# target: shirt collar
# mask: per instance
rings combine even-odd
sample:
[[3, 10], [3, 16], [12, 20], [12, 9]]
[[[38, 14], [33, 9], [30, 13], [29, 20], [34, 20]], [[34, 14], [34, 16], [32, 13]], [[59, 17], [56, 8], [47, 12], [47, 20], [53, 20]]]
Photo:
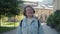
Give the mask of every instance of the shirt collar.
[[[30, 23], [31, 25], [35, 20], [37, 18], [33, 17], [32, 17]], [[25, 17], [24, 21], [26, 22], [28, 18]]]

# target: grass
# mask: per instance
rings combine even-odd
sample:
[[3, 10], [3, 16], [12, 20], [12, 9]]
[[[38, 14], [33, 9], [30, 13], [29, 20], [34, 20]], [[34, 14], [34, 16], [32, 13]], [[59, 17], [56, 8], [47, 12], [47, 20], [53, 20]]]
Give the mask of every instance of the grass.
[[[2, 22], [2, 25], [0, 27], [0, 33], [2, 33], [15, 29], [19, 24], [19, 22]], [[21, 15], [17, 18], [15, 19], [22, 20], [24, 16], [22, 15]], [[5, 21], [9, 18], [6, 18], [1, 21]], [[1, 23], [0, 22], [0, 24], [1, 24]]]
[[2, 26], [0, 26], [0, 33], [3, 33], [14, 29], [18, 26], [19, 22], [15, 22], [15, 24], [14, 26], [14, 22], [2, 22]]
[[16, 28], [19, 24], [19, 22], [3, 22], [3, 25], [1, 26], [9, 26], [7, 27], [11, 26], [13, 27], [16, 26]]

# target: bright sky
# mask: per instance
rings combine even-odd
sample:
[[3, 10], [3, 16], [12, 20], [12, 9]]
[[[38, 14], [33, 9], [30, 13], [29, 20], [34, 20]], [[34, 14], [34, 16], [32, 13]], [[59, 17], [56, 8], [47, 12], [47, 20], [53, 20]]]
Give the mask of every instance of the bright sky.
[[42, 2], [44, 0], [23, 0], [26, 1], [31, 1], [38, 2]]

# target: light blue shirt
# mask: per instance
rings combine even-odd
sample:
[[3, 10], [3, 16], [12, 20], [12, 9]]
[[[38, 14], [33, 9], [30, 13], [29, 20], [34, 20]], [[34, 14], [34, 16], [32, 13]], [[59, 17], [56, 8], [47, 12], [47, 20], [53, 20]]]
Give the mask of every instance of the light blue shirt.
[[[19, 25], [18, 28], [17, 34], [44, 34], [43, 28], [42, 28], [41, 23], [38, 31], [38, 20], [35, 18], [30, 19], [26, 18], [24, 19], [23, 20], [22, 25], [22, 29]], [[29, 20], [30, 20], [30, 21], [29, 22]]]

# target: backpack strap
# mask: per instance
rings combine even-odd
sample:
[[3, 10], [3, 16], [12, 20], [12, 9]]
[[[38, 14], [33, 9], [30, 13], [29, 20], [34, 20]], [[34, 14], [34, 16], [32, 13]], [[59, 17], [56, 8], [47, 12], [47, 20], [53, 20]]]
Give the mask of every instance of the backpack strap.
[[40, 23], [38, 19], [38, 29], [40, 27]]
[[20, 25], [21, 28], [22, 26], [22, 21], [24, 20], [21, 20]]
[[[40, 23], [38, 19], [38, 29], [40, 27]], [[22, 21], [24, 20], [21, 20], [20, 25], [21, 28], [22, 26]]]
[[40, 23], [38, 19], [38, 34], [39, 34]]

